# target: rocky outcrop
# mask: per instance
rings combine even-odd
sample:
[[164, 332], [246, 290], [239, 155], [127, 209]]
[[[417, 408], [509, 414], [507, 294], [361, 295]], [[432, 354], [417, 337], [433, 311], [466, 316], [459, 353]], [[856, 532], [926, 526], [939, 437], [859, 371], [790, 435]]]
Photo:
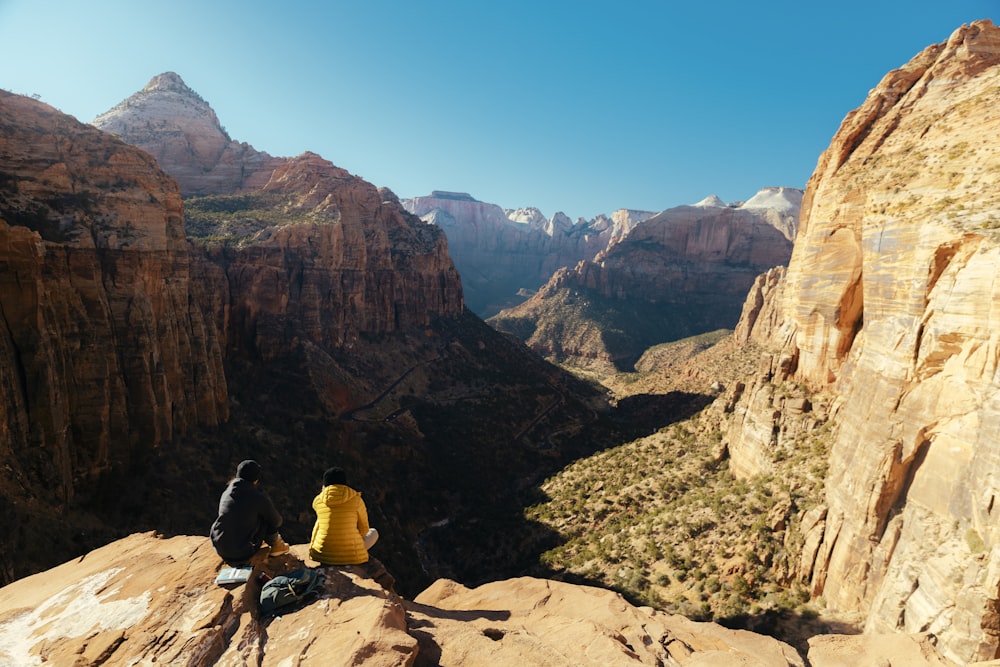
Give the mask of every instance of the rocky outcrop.
[[490, 318], [491, 324], [524, 340], [532, 349], [555, 361], [604, 370], [629, 368], [649, 346], [717, 329], [735, 326], [748, 290], [762, 271], [788, 263], [802, 191], [788, 188], [767, 188], [737, 208], [723, 205], [715, 198], [707, 198], [696, 205], [671, 208], [637, 225], [627, 236], [591, 261], [582, 261], [573, 268], [560, 270], [530, 301]]
[[184, 196], [227, 194], [260, 188], [268, 181], [273, 171], [286, 160], [256, 150], [248, 144], [232, 140], [209, 105], [174, 72], [166, 72], [155, 77], [141, 90], [93, 120], [91, 125], [122, 138], [125, 142], [143, 149], [154, 157], [163, 169], [177, 180]]
[[224, 588], [213, 583], [222, 565], [206, 537], [135, 534], [52, 569], [0, 588], [0, 662], [25, 667], [45, 664], [132, 665], [136, 664], [235, 665], [410, 665], [417, 666], [515, 665], [590, 666], [669, 665], [681, 667], [737, 665], [835, 667], [880, 659], [905, 667], [955, 667], [937, 655], [929, 636], [820, 636], [809, 643], [808, 663], [790, 646], [769, 637], [634, 606], [612, 591], [528, 577], [497, 581], [470, 589], [446, 578], [437, 581], [410, 601], [386, 591], [354, 567], [321, 567], [324, 578], [314, 598], [267, 616], [259, 610], [260, 579], [304, 567], [319, 567], [308, 558], [306, 545], [294, 545], [287, 555], [267, 558], [264, 551], [254, 558], [254, 572], [248, 583]]
[[472, 590], [447, 580], [440, 580], [410, 602], [388, 592], [350, 568], [326, 567], [320, 594], [306, 605], [269, 617], [260, 615], [258, 573], [273, 575], [317, 562], [308, 561], [306, 545], [295, 545], [289, 555], [261, 560], [250, 582], [229, 590], [213, 584], [221, 564], [206, 537], [164, 538], [151, 534], [136, 534], [46, 572], [0, 588], [0, 662], [25, 666], [47, 664], [99, 664], [108, 666], [137, 664], [236, 665], [459, 665], [669, 665], [748, 664], [781, 666], [805, 664], [792, 648], [771, 638], [635, 607], [610, 591], [531, 578], [495, 582]]
[[[931, 46], [880, 82], [861, 107], [849, 114], [821, 158], [807, 188], [799, 233], [775, 314], [756, 317], [774, 351], [767, 374], [743, 393], [748, 418], [772, 422], [775, 405], [760, 398], [781, 382], [797, 382], [836, 396], [832, 411], [836, 420], [824, 507], [811, 520], [801, 575], [833, 608], [863, 612], [869, 631], [900, 630], [933, 632], [944, 655], [962, 663], [1000, 655], [1000, 538], [995, 519], [1000, 473], [1000, 437], [996, 305], [1000, 300], [995, 275], [1000, 256], [1000, 190], [996, 187], [1000, 168], [1000, 119], [994, 111], [1000, 101], [1000, 29], [985, 21], [961, 27], [944, 43]], [[773, 431], [729, 445], [734, 459], [749, 462], [761, 456], [780, 424]]]
[[574, 224], [561, 212], [548, 219], [535, 208], [509, 210], [476, 200], [468, 194], [435, 191], [429, 196], [403, 200], [407, 210], [442, 228], [448, 238], [450, 252], [461, 275], [469, 308], [485, 318], [504, 308], [521, 302], [543, 284], [561, 267], [572, 266], [585, 259], [591, 259], [619, 240], [639, 222], [651, 217], [654, 213], [622, 209], [609, 216], [601, 215], [590, 221], [580, 219]]

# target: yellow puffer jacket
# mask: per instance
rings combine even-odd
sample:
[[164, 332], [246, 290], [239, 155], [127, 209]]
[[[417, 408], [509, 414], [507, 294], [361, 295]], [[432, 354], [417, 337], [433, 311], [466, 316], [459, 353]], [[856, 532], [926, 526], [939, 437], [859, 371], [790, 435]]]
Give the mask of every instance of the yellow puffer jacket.
[[309, 557], [321, 563], [335, 565], [362, 564], [370, 560], [362, 536], [370, 530], [366, 507], [360, 493], [345, 485], [335, 484], [323, 487], [313, 501], [312, 506], [317, 516], [312, 535]]

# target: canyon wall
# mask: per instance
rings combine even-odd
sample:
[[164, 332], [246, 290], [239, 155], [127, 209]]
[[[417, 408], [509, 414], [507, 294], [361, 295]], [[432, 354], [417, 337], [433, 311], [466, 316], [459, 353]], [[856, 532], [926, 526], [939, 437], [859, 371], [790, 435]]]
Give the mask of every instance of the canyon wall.
[[201, 285], [191, 279], [200, 269], [193, 267], [184, 233], [181, 197], [175, 182], [157, 168], [147, 154], [36, 102], [0, 92], [0, 310], [0, 370], [3, 380], [0, 429], [6, 487], [45, 488], [51, 497], [69, 503], [77, 486], [114, 466], [124, 467], [196, 425], [215, 426], [229, 417], [220, 332], [199, 306]]
[[[268, 210], [254, 211], [265, 220], [248, 222], [257, 231], [214, 251], [214, 261], [225, 266], [234, 303], [217, 321], [226, 331], [235, 350], [248, 346], [265, 358], [301, 337], [321, 346], [342, 346], [362, 333], [383, 334], [411, 325], [427, 325], [434, 316], [457, 316], [463, 309], [462, 291], [442, 234], [406, 214], [395, 196], [309, 152], [295, 158], [274, 158], [228, 136], [211, 106], [171, 71], [153, 77], [142, 89], [95, 119], [91, 124], [154, 156], [159, 167], [177, 181], [185, 198], [204, 196], [217, 206], [232, 206], [232, 200], [212, 200], [212, 196], [259, 195]], [[189, 230], [188, 234], [202, 242], [206, 239]], [[237, 324], [234, 331], [227, 330], [230, 322]]]
[[346, 346], [363, 334], [378, 335], [427, 324], [435, 317], [459, 317], [463, 309], [461, 286], [441, 232], [407, 214], [370, 184], [311, 154], [283, 162], [262, 189], [307, 222], [275, 228], [246, 246], [205, 252], [185, 241], [182, 200], [176, 185], [146, 153], [23, 97], [5, 94], [0, 99], [0, 170], [5, 175], [0, 195], [4, 371], [4, 441], [19, 476], [38, 467], [53, 467], [54, 471], [35, 471], [60, 499], [70, 500], [75, 480], [128, 461], [198, 426], [217, 426], [229, 417], [224, 361], [235, 355], [267, 360], [304, 342], [330, 348]]
[[284, 214], [306, 222], [277, 226], [243, 247], [222, 250], [233, 301], [230, 316], [233, 327], [230, 338], [233, 349], [249, 350], [266, 360], [305, 339], [327, 350], [352, 345], [361, 334], [383, 335], [409, 327], [428, 327], [435, 317], [458, 317], [464, 309], [462, 286], [449, 254], [442, 232], [406, 213], [394, 199], [383, 199], [383, 191], [316, 155], [308, 152], [279, 166], [261, 189]]
[[758, 471], [782, 425], [773, 397], [775, 385], [793, 381], [832, 398], [830, 409], [838, 426], [833, 438], [824, 507], [812, 512], [800, 574], [830, 607], [863, 613], [868, 631], [900, 630], [932, 632], [946, 656], [963, 663], [1000, 655], [1000, 537], [995, 514], [1000, 482], [1000, 291], [996, 279], [1000, 253], [1000, 30], [987, 20], [959, 28], [947, 42], [927, 48], [906, 65], [886, 75], [861, 106], [845, 118], [807, 186], [799, 232], [783, 284], [763, 279], [749, 309], [761, 331], [741, 333], [766, 341], [773, 353], [760, 378], [743, 392], [730, 445], [735, 468], [746, 473]]

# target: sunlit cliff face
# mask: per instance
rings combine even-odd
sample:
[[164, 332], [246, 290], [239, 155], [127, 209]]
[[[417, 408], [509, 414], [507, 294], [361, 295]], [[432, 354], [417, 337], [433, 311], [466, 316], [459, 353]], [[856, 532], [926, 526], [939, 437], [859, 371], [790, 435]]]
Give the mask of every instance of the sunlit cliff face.
[[800, 229], [784, 286], [783, 323], [772, 337], [785, 359], [794, 361], [794, 378], [839, 395], [835, 409], [839, 432], [832, 453], [827, 488], [828, 516], [815, 530], [822, 538], [805, 576], [832, 607], [865, 611], [870, 629], [931, 630], [942, 640], [947, 654], [960, 660], [993, 656], [998, 644], [994, 612], [1000, 584], [991, 548], [1000, 538], [992, 518], [1000, 476], [1000, 422], [997, 418], [1000, 292], [994, 279], [999, 262], [1000, 192], [1000, 31], [987, 21], [960, 28], [947, 43], [930, 47], [900, 69], [888, 74], [860, 108], [848, 115], [819, 163], [807, 190]]

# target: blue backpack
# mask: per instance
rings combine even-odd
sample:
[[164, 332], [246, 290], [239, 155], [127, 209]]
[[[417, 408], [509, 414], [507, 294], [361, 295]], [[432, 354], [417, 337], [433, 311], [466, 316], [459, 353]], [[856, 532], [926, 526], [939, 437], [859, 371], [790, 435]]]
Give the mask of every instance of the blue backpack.
[[260, 607], [263, 615], [273, 614], [278, 610], [302, 602], [312, 595], [318, 594], [317, 589], [323, 581], [323, 576], [319, 569], [304, 567], [284, 574], [276, 576], [263, 585], [260, 595]]

